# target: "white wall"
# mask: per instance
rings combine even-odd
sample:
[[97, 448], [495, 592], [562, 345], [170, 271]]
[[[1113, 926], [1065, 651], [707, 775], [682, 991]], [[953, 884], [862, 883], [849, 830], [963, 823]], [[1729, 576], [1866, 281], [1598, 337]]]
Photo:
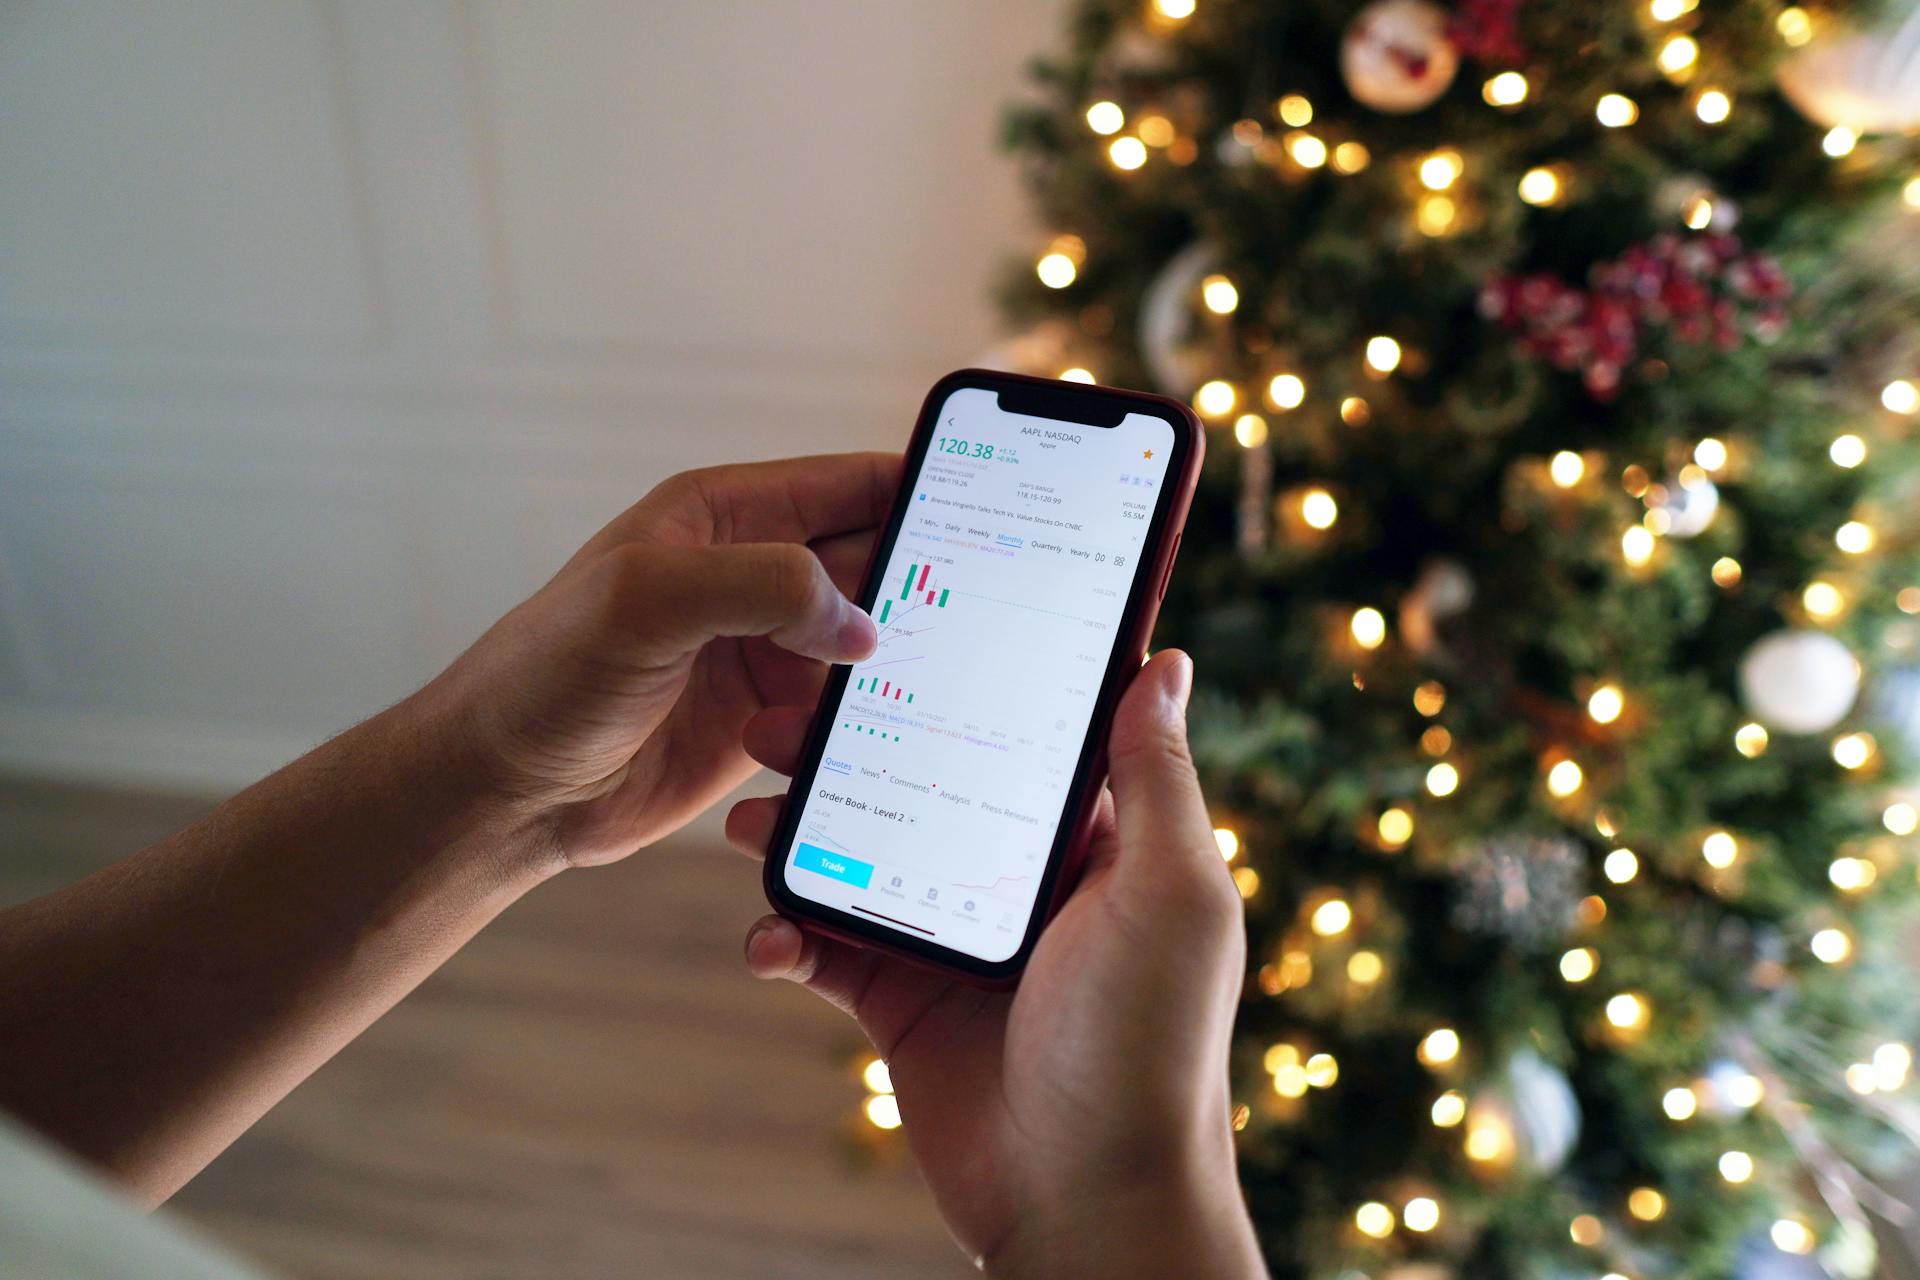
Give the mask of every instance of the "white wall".
[[1001, 254], [1033, 240], [1011, 167], [993, 148], [994, 118], [1030, 54], [1055, 40], [1060, 0], [526, 0], [151, 0], [0, 2], [0, 768], [187, 786], [235, 786], [405, 692], [541, 580], [592, 529], [670, 471], [707, 462], [898, 442], [927, 383], [979, 354], [993, 333], [986, 283]]

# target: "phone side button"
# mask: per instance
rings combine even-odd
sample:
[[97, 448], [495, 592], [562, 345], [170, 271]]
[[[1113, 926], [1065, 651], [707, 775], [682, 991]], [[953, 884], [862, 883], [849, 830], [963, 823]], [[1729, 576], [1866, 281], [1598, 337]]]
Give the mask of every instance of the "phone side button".
[[1171, 577], [1171, 573], [1179, 551], [1183, 534], [1176, 535], [1158, 586], [1158, 598], [1163, 598]]

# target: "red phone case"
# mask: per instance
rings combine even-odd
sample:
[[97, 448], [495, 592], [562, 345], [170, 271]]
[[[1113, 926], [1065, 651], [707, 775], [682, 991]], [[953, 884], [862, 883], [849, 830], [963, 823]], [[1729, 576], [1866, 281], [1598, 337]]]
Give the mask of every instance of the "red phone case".
[[[807, 931], [864, 948], [876, 949], [975, 986], [1001, 990], [1016, 985], [1035, 940], [1074, 889], [1087, 854], [1097, 802], [1107, 776], [1107, 738], [1114, 709], [1128, 682], [1124, 679], [1103, 687], [1089, 725], [1089, 737], [1097, 737], [1098, 746], [1082, 784], [1068, 797], [1064, 827], [1071, 829], [1048, 893], [1037, 905], [1021, 948], [1006, 962], [978, 962], [978, 967], [944, 961], [885, 934], [855, 932], [816, 917], [807, 900], [784, 890], [784, 857], [771, 849], [785, 849], [792, 838], [803, 788], [791, 788], [764, 866], [763, 885], [773, 909]], [[927, 394], [908, 447], [909, 477], [915, 462], [924, 460], [936, 423], [937, 410], [956, 389], [966, 386], [1046, 388], [1151, 406], [1185, 435], [1177, 475], [1169, 470], [1146, 567], [1138, 581], [1150, 584], [1121, 620], [1115, 651], [1129, 656], [1128, 672], [1142, 666], [1199, 477], [1205, 446], [1204, 427], [1188, 406], [1159, 395], [967, 368], [943, 377]], [[899, 532], [894, 522], [909, 486], [902, 484], [880, 526], [891, 536], [877, 540], [862, 575], [861, 598], [874, 594], [873, 573]], [[803, 768], [816, 770], [831, 717], [816, 713], [802, 757]]]

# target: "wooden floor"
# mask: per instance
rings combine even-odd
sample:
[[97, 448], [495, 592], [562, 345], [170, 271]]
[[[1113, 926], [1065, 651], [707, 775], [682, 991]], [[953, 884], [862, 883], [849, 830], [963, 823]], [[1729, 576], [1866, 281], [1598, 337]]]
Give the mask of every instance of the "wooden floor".
[[[547, 1277], [574, 1280], [657, 1275], [712, 1280], [758, 1277], [960, 1277], [974, 1274], [947, 1239], [914, 1173], [888, 1144], [875, 1155], [859, 1138], [858, 1042], [841, 1018], [796, 989], [748, 980], [739, 957], [743, 930], [763, 908], [753, 868], [731, 852], [694, 841], [661, 848], [619, 866], [562, 876], [522, 902], [379, 1024], [302, 1087], [176, 1198], [171, 1207], [277, 1273], [302, 1280]], [[31, 896], [147, 843], [199, 814], [204, 804], [0, 780], [0, 902]]]

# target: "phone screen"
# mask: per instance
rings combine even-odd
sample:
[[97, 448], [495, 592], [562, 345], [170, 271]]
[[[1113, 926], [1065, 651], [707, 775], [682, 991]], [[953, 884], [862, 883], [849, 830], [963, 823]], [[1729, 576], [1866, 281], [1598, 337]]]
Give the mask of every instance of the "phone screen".
[[1150, 565], [1149, 535], [1175, 450], [1175, 428], [1165, 418], [1130, 412], [1114, 426], [1096, 426], [1008, 412], [992, 388], [962, 386], [939, 405], [927, 451], [903, 489], [904, 512], [883, 564], [871, 610], [880, 637], [873, 657], [851, 668], [834, 703], [825, 745], [783, 857], [786, 888], [803, 898], [987, 962], [1006, 960], [1020, 948], [1039, 898], [1132, 591]]

